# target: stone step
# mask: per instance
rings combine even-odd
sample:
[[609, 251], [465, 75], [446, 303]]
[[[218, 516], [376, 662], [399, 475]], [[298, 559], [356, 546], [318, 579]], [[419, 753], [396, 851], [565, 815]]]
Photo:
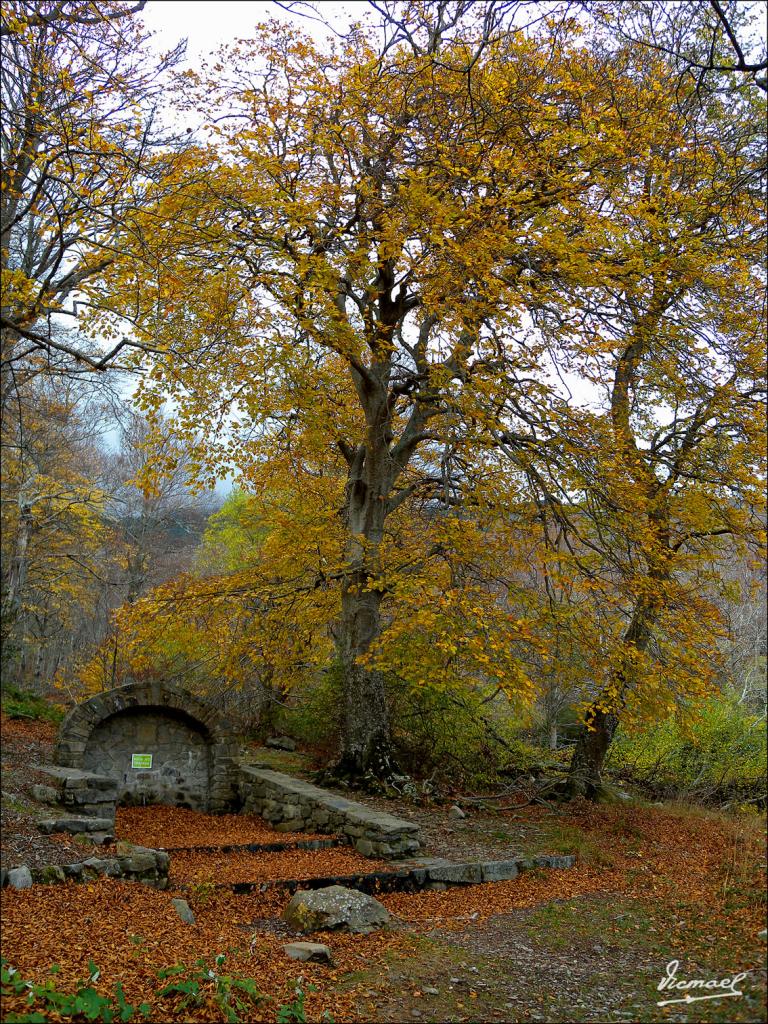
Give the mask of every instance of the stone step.
[[[515, 879], [521, 871], [538, 868], [551, 869], [569, 869], [575, 866], [575, 855], [544, 855], [536, 857], [502, 861], [452, 862], [438, 858], [420, 862], [418, 867], [403, 866], [392, 870], [351, 875], [285, 879], [260, 882], [216, 883], [216, 887], [239, 894], [276, 889], [293, 892], [300, 888], [307, 889], [323, 888], [332, 885], [341, 885], [371, 894], [396, 891], [415, 892], [432, 888], [443, 888], [449, 885], [471, 885]], [[190, 885], [179, 885], [180, 890], [191, 889]]]
[[90, 817], [64, 817], [40, 821], [37, 826], [40, 832], [47, 834], [59, 832], [65, 832], [73, 834], [88, 833], [104, 833], [113, 834], [114, 826], [114, 820], [106, 818]]
[[168, 847], [157, 847], [168, 853], [188, 852], [211, 853], [252, 852], [266, 853], [296, 850], [318, 850], [350, 845], [347, 841], [334, 837], [329, 839], [311, 840], [301, 840], [282, 842], [216, 845], [192, 845]]

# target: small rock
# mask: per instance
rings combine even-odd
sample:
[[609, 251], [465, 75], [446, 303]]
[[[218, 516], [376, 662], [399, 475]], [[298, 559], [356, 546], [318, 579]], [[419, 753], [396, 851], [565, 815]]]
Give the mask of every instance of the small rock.
[[191, 924], [195, 923], [195, 916], [188, 903], [186, 900], [179, 898], [173, 898], [171, 902], [176, 912], [184, 924]]
[[90, 842], [94, 845], [112, 845], [115, 841], [115, 836], [107, 832], [94, 832], [89, 835]]
[[8, 886], [19, 890], [28, 888], [32, 886], [32, 877], [30, 869], [25, 865], [8, 870]]
[[449, 810], [449, 816], [459, 819], [463, 819], [467, 816], [465, 812], [457, 805], [452, 805]]
[[266, 739], [265, 744], [267, 747], [292, 752], [296, 750], [296, 743], [292, 738], [285, 736], [279, 736], [275, 737], [270, 737]]
[[431, 986], [425, 986], [422, 988], [422, 992], [427, 995], [435, 996], [439, 995], [439, 989]]
[[332, 964], [333, 962], [331, 950], [328, 946], [323, 944], [310, 942], [295, 942], [284, 945], [283, 949], [290, 959], [297, 960], [303, 962], [312, 962]]
[[768, 937], [768, 930], [766, 929], [762, 929], [758, 934], [758, 938], [765, 939]]

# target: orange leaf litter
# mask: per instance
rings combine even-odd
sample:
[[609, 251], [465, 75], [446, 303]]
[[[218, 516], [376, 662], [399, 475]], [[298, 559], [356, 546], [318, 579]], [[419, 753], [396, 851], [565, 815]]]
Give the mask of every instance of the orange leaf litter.
[[115, 830], [117, 837], [146, 847], [197, 847], [281, 842], [285, 843], [298, 840], [325, 839], [334, 838], [326, 834], [280, 832], [271, 828], [261, 819], [252, 815], [229, 814], [214, 816], [185, 808], [161, 805], [152, 805], [145, 807], [121, 807], [117, 810]]
[[[131, 1002], [151, 998], [157, 968], [180, 962], [192, 965], [197, 958], [237, 949], [227, 960], [224, 970], [244, 972], [279, 1003], [290, 1001], [298, 974], [318, 989], [307, 995], [307, 1019], [316, 1019], [327, 1009], [338, 1022], [361, 1019], [354, 1011], [356, 990], [339, 991], [346, 974], [383, 967], [385, 954], [406, 955], [412, 938], [403, 933], [381, 932], [365, 937], [334, 933], [318, 936], [333, 948], [336, 967], [288, 962], [281, 948], [285, 940], [268, 931], [253, 933], [252, 923], [278, 918], [289, 897], [283, 892], [237, 895], [217, 889], [207, 900], [186, 892], [197, 917], [194, 926], [183, 925], [171, 906], [172, 891], [161, 892], [135, 884], [103, 880], [84, 886], [33, 887], [27, 891], [3, 891], [3, 926], [6, 957], [26, 975], [42, 981], [51, 963], [61, 964], [61, 987], [86, 977], [89, 957], [101, 968], [104, 992], [120, 979]], [[723, 920], [723, 927], [752, 933], [764, 926], [759, 908], [730, 912], [723, 906], [722, 877], [735, 841], [756, 844], [760, 837], [730, 823], [648, 809], [575, 807], [567, 820], [591, 835], [611, 854], [612, 864], [600, 868], [579, 863], [574, 870], [525, 873], [513, 881], [413, 894], [395, 893], [382, 896], [382, 901], [401, 921], [417, 923], [421, 930], [467, 928], [471, 922], [516, 909], [593, 894], [612, 894], [673, 904], [684, 894], [687, 901], [700, 901]], [[221, 1012], [209, 1004], [177, 1014], [162, 1004], [163, 1020], [222, 1020]], [[348, 851], [332, 850], [309, 854], [321, 874], [334, 873]], [[254, 1021], [274, 1021], [276, 1003], [268, 1003], [248, 1017]], [[7, 1001], [7, 1011], [21, 1008], [21, 1002]], [[528, 816], [532, 822], [544, 815], [534, 809]], [[262, 858], [285, 856], [263, 853]]]
[[319, 851], [301, 850], [270, 853], [254, 853], [243, 851], [224, 853], [179, 852], [172, 854], [170, 876], [172, 884], [183, 884], [204, 882], [225, 883], [250, 882], [360, 874], [393, 870], [393, 864], [366, 858], [347, 849], [333, 848]]

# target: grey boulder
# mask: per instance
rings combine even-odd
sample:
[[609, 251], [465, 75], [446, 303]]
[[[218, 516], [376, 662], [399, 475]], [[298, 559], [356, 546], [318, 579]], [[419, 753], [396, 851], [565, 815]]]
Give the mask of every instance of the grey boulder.
[[301, 890], [296, 892], [283, 912], [283, 919], [298, 932], [307, 933], [324, 930], [341, 930], [357, 933], [367, 933], [386, 926], [391, 920], [389, 913], [381, 903], [367, 894], [338, 885], [314, 890]]

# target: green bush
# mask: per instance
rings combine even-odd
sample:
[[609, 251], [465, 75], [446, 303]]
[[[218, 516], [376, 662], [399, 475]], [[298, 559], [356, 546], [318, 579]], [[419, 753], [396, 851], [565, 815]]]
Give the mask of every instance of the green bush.
[[705, 803], [743, 803], [764, 804], [766, 796], [766, 719], [752, 714], [728, 694], [710, 699], [702, 706], [696, 719], [687, 725], [676, 719], [667, 719], [641, 732], [617, 734], [606, 761], [606, 771], [612, 777], [638, 787], [651, 797], [661, 799], [685, 797]]
[[1, 697], [2, 712], [12, 719], [21, 719], [44, 720], [58, 723], [63, 717], [64, 713], [62, 709], [52, 704], [44, 698], [11, 685], [3, 685]]
[[198, 959], [192, 968], [181, 963], [158, 971], [158, 978], [166, 983], [156, 994], [159, 999], [170, 997], [175, 1000], [175, 1011], [185, 1010], [192, 1006], [200, 1006], [211, 1000], [218, 1006], [227, 1021], [233, 1024], [249, 1019], [248, 1014], [266, 998], [259, 990], [254, 980], [238, 974], [232, 975], [221, 973], [226, 954], [218, 954], [214, 960], [214, 968], [209, 968], [204, 959]]
[[412, 687], [404, 684], [393, 684], [390, 688], [394, 739], [399, 759], [404, 769], [417, 777], [432, 777], [439, 785], [446, 784], [453, 788], [483, 789], [503, 784], [502, 776], [522, 774], [539, 767], [546, 752], [526, 742], [519, 736], [519, 723], [501, 696], [496, 702], [483, 703], [482, 693], [468, 690], [461, 695], [455, 692]]
[[[468, 691], [462, 694], [412, 686], [390, 678], [388, 688], [393, 738], [398, 762], [405, 771], [417, 778], [432, 778], [439, 784], [449, 783], [454, 787], [481, 787], [500, 784], [499, 770], [507, 774], [525, 773], [540, 766], [550, 753], [526, 742], [520, 735], [518, 721], [503, 701], [483, 703], [481, 694]], [[284, 733], [329, 758], [338, 748], [339, 728], [343, 715], [343, 679], [341, 664], [334, 661], [318, 681], [291, 697], [287, 706], [278, 706], [268, 725], [269, 730]]]
[[276, 705], [267, 723], [269, 731], [287, 734], [303, 745], [328, 755], [337, 748], [343, 705], [341, 663], [333, 662], [317, 681], [302, 687], [295, 695], [290, 694], [286, 705]]

